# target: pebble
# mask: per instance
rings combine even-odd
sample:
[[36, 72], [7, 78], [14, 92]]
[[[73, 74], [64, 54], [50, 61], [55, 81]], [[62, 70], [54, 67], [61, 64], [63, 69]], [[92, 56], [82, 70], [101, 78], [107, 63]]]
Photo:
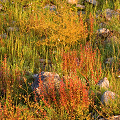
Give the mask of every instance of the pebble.
[[109, 87], [109, 82], [106, 76], [104, 79], [103, 77], [103, 79], [99, 81], [97, 85], [101, 88], [108, 89]]

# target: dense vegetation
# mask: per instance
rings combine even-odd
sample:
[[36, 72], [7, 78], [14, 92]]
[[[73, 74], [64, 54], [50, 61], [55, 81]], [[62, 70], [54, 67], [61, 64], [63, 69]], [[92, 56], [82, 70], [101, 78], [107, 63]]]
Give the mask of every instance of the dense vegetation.
[[[114, 92], [120, 96], [120, 81], [119, 74], [120, 64], [119, 66], [120, 54], [120, 17], [113, 17], [110, 21], [105, 18], [104, 10], [108, 8], [120, 12], [120, 0], [98, 0], [98, 5], [93, 5], [87, 2], [79, 1], [80, 3], [85, 5], [85, 9], [77, 8], [75, 4], [70, 4], [63, 0], [17, 0], [7, 1], [5, 2], [0, 2], [2, 8], [0, 11], [0, 119], [39, 119], [63, 120], [72, 119], [97, 119], [98, 115], [104, 117], [104, 118], [120, 114], [120, 104], [119, 100], [114, 102], [109, 106], [101, 104], [101, 96], [105, 91], [105, 89], [101, 89], [96, 85], [100, 79], [107, 77], [110, 82], [110, 86], [109, 90]], [[35, 92], [30, 88], [33, 81], [33, 74], [39, 73], [42, 71], [48, 71], [58, 73], [61, 79], [66, 85], [65, 88], [61, 82], [60, 95], [53, 94], [53, 100], [42, 97], [38, 100]], [[98, 29], [104, 27], [110, 31], [108, 36], [99, 36], [97, 32]], [[115, 35], [119, 40], [106, 42], [107, 37]], [[112, 58], [115, 59], [109, 62], [105, 62], [107, 58]], [[101, 23], [104, 23], [103, 27], [100, 26]], [[42, 59], [44, 62], [40, 63]]]

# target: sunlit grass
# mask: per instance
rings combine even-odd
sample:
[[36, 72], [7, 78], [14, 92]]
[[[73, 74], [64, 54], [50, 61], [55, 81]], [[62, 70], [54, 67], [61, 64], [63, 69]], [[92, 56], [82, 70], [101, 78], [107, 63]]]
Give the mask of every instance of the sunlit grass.
[[[78, 8], [74, 7], [76, 5], [69, 4], [64, 0], [18, 0], [14, 0], [9, 2], [0, 2], [3, 6], [3, 8], [0, 12], [0, 82], [0, 119], [37, 119], [35, 118], [46, 119], [91, 119], [91, 114], [99, 115], [106, 117], [119, 114], [120, 105], [119, 104], [119, 99], [113, 103], [113, 105], [107, 107], [101, 104], [100, 99], [101, 95], [105, 90], [100, 91], [100, 90], [96, 85], [99, 80], [105, 77], [107, 77], [110, 82], [110, 90], [120, 95], [120, 90], [119, 86], [120, 84], [118, 76], [119, 74], [118, 70], [120, 66], [119, 61], [120, 54], [119, 47], [119, 41], [117, 44], [113, 42], [106, 45], [103, 41], [106, 39], [102, 39], [97, 36], [96, 32], [100, 27], [99, 25], [101, 21], [106, 23], [106, 27], [110, 30], [114, 32], [116, 36], [120, 39], [119, 33], [120, 31], [119, 27], [120, 27], [119, 17], [113, 17], [109, 22], [103, 17], [100, 16], [96, 17], [96, 13], [99, 14], [98, 10], [103, 11], [108, 8], [115, 10], [120, 9], [120, 4], [119, 0], [98, 0], [99, 5], [94, 7], [91, 4], [85, 3], [86, 8], [85, 10], [85, 14], [82, 14], [82, 10], [78, 15]], [[54, 88], [52, 92], [52, 97], [47, 99], [42, 96], [38, 101], [36, 93], [31, 90], [31, 85], [33, 81], [32, 75], [35, 73], [39, 73], [41, 71], [46, 71], [55, 72], [59, 74], [62, 81], [60, 85], [60, 89], [59, 94], [55, 94]], [[112, 56], [115, 60], [110, 64], [105, 64], [106, 58], [111, 58]], [[56, 6], [56, 10], [49, 10], [49, 6], [48, 8], [44, 8], [47, 4]], [[40, 59], [44, 59], [44, 63], [40, 64]], [[47, 62], [50, 61], [50, 64]], [[101, 93], [98, 95], [96, 94]]]

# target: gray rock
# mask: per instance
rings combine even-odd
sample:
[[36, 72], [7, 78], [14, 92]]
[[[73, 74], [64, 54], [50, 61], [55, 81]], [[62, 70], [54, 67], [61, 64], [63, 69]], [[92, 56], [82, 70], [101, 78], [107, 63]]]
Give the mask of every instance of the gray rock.
[[115, 99], [115, 97], [119, 96], [117, 95], [113, 92], [109, 91], [105, 91], [102, 96], [101, 99], [102, 104], [109, 105], [109, 101], [110, 102]]
[[98, 36], [103, 37], [108, 37], [108, 36], [110, 32], [110, 30], [105, 28], [101, 28], [97, 30], [97, 32]]
[[101, 28], [96, 31], [100, 34], [111, 32], [110, 31], [110, 30], [105, 28]]
[[108, 20], [111, 20], [113, 16], [114, 17], [117, 17], [119, 15], [120, 17], [120, 13], [115, 11], [108, 8], [109, 9], [105, 9], [104, 14], [105, 14], [105, 18]]
[[99, 81], [97, 85], [101, 88], [108, 89], [109, 87], [109, 82], [107, 78], [106, 77], [104, 78], [103, 79]]
[[[41, 72], [40, 74], [36, 75], [35, 74], [33, 78], [35, 79], [35, 80], [31, 86], [32, 90], [35, 90], [36, 91], [38, 95], [46, 95], [44, 96], [48, 95], [50, 95], [53, 94], [49, 92], [53, 89], [54, 89], [56, 93], [59, 89], [60, 87], [60, 82], [61, 80], [58, 74], [50, 72]], [[39, 84], [40, 82], [41, 84], [42, 85]]]

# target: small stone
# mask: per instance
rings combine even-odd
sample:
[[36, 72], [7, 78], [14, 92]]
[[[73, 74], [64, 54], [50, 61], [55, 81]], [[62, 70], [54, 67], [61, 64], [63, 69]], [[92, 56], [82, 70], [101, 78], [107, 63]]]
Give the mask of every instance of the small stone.
[[101, 34], [104, 33], [108, 33], [109, 31], [110, 30], [105, 28], [101, 28], [96, 31]]
[[109, 87], [109, 82], [107, 78], [106, 77], [104, 78], [103, 79], [99, 81], [97, 85], [101, 88], [103, 88], [108, 89]]
[[109, 103], [110, 102], [115, 99], [115, 97], [119, 96], [117, 95], [113, 92], [109, 91], [105, 91], [102, 96], [101, 99], [102, 104], [104, 104], [108, 105]]
[[110, 30], [105, 28], [101, 28], [97, 30], [97, 34], [101, 37], [108, 37], [108, 36], [110, 32]]

